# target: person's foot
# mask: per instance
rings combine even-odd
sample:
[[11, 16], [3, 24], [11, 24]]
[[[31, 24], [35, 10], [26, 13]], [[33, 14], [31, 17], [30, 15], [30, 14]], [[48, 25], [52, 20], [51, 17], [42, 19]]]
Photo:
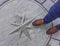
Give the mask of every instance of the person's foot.
[[32, 23], [33, 26], [39, 26], [43, 24], [44, 24], [44, 20], [42, 19], [38, 19], [33, 22]]
[[46, 33], [46, 34], [51, 35], [49, 34], [53, 34], [59, 31], [57, 29], [56, 27], [51, 27], [53, 28], [48, 29]]

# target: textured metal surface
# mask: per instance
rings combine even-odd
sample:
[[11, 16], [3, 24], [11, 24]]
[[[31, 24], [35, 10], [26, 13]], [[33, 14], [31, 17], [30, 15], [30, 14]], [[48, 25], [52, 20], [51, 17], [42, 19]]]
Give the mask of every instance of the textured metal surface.
[[[5, 30], [1, 31], [0, 35], [1, 34], [1, 38], [0, 37], [1, 41], [0, 41], [1, 43], [0, 43], [0, 46], [10, 46], [10, 44], [13, 45], [14, 44], [13, 42], [16, 42], [14, 40], [16, 40], [17, 39], [19, 41], [18, 38], [16, 38], [16, 36], [19, 37], [18, 35], [15, 34], [12, 34], [12, 36], [9, 36], [9, 37], [8, 36], [5, 36], [6, 34], [3, 32]], [[49, 8], [56, 2], [56, 0], [34, 0], [35, 2], [37, 2], [37, 5], [39, 5], [39, 6], [42, 5], [42, 6], [48, 12]], [[57, 33], [57, 35], [55, 36], [54, 35], [50, 37], [50, 38], [47, 44], [45, 44], [46, 46], [56, 46], [57, 45], [57, 46], [60, 46], [60, 38], [56, 38], [57, 35], [59, 34]], [[20, 26], [19, 23], [20, 20], [19, 20], [17, 25], [16, 24], [13, 24], [11, 26], [13, 25], [13, 27], [10, 28], [10, 29], [8, 29], [6, 28], [7, 30], [11, 30], [11, 28], [13, 28], [14, 27], [15, 29], [16, 27]], [[24, 33], [29, 39], [31, 39], [30, 36], [29, 32], [27, 32], [27, 30], [25, 31], [25, 33]], [[2, 1], [2, 3], [0, 4], [0, 6], [6, 6], [4, 5], [5, 3], [10, 0], [7, 0], [6, 1], [4, 0]], [[18, 42], [16, 46], [20, 46], [20, 44]], [[23, 16], [24, 20], [22, 22], [23, 22], [26, 20]], [[27, 27], [28, 29], [31, 29], [31, 27]], [[7, 8], [5, 7], [5, 8], [2, 7], [3, 9]], [[0, 10], [5, 12], [4, 10]], [[27, 41], [30, 41], [27, 39]], [[7, 42], [7, 44], [4, 43]], [[31, 43], [28, 43], [28, 44], [31, 44]], [[16, 2], [14, 2], [15, 4]], [[50, 6], [48, 7], [48, 5]], [[2, 12], [0, 12], [0, 13], [2, 13]], [[4, 16], [2, 18], [4, 18]], [[3, 23], [2, 21], [1, 23]], [[4, 24], [2, 26], [4, 26]], [[9, 34], [8, 32], [7, 34]], [[2, 39], [2, 37], [4, 38]], [[35, 46], [34, 44], [33, 46]], [[13, 2], [13, 1], [10, 1]], [[9, 4], [9, 3], [6, 3]], [[9, 6], [9, 5], [6, 5]], [[0, 14], [3, 15], [3, 14]], [[25, 37], [25, 36], [22, 36]], [[20, 40], [20, 41], [23, 42]], [[13, 42], [10, 41], [13, 41]], [[29, 45], [32, 46], [32, 45]], [[13, 5], [14, 6], [14, 4]], [[47, 4], [49, 4], [47, 5]], [[25, 30], [25, 29], [23, 31]], [[8, 39], [6, 40], [6, 39]], [[15, 39], [13, 40], [13, 39]], [[9, 43], [11, 43], [9, 44]], [[26, 46], [26, 44], [25, 45]], [[40, 5], [39, 5], [40, 4]], [[46, 6], [47, 6], [47, 7]], [[4, 14], [5, 14], [5, 13]], [[11, 14], [10, 14], [11, 15]], [[15, 14], [14, 14], [15, 15]], [[16, 20], [17, 21], [17, 20]], [[1, 25], [1, 24], [0, 24]], [[5, 25], [6, 26], [6, 25]], [[8, 26], [9, 27], [9, 26]], [[14, 26], [15, 26], [15, 27]], [[41, 28], [42, 28], [42, 27]], [[2, 29], [3, 29], [3, 28]], [[10, 31], [9, 31], [10, 32]], [[12, 32], [12, 31], [11, 31]], [[26, 33], [27, 32], [27, 33]], [[20, 34], [19, 34], [20, 35]], [[5, 36], [5, 37], [4, 36]], [[20, 36], [21, 37], [21, 36]], [[16, 38], [16, 39], [15, 38]], [[2, 41], [2, 42], [1, 41]], [[53, 44], [52, 43], [53, 43]], [[3, 45], [4, 44], [4, 45]], [[55, 44], [55, 45], [54, 45]], [[39, 45], [38, 46], [39, 46]]]

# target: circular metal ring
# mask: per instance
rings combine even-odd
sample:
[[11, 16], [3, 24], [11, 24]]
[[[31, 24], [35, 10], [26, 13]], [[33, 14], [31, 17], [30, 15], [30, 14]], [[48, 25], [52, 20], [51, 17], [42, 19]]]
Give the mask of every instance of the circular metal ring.
[[41, 1], [37, 0], [34, 0], [40, 3], [41, 4], [45, 3], [47, 1], [45, 0]]

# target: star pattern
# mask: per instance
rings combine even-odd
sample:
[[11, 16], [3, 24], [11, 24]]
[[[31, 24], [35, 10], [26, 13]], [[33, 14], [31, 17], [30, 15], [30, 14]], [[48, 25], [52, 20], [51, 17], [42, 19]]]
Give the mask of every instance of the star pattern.
[[[19, 38], [21, 38], [21, 35], [24, 33], [31, 41], [32, 39], [31, 38], [28, 30], [33, 28], [30, 27], [25, 25], [29, 25], [37, 16], [36, 16], [33, 18], [29, 20], [25, 21], [25, 16], [19, 17], [21, 16], [17, 15], [15, 16], [16, 20], [15, 19], [14, 23], [10, 24], [16, 27], [18, 28], [9, 34], [13, 34], [19, 31], [20, 33]], [[20, 23], [21, 24], [18, 24], [16, 23]], [[21, 22], [19, 22], [19, 21], [20, 21]]]
[[[28, 29], [30, 29], [32, 28], [27, 26], [21, 25], [23, 22], [24, 24], [25, 19], [25, 15], [23, 18], [17, 15], [16, 17], [15, 15], [16, 21], [12, 24], [11, 25], [18, 27], [16, 30], [9, 34], [13, 34], [19, 31], [20, 33], [19, 38], [21, 38], [21, 35], [24, 33], [31, 41], [31, 39]], [[21, 24], [20, 25], [15, 23], [19, 23], [20, 21]], [[23, 20], [22, 21], [22, 19], [23, 19]]]

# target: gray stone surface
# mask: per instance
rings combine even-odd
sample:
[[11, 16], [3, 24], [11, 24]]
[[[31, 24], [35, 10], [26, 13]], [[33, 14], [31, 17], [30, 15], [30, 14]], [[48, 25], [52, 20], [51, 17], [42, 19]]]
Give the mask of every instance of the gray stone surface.
[[[52, 26], [51, 25], [51, 24], [41, 26], [37, 28], [38, 27], [34, 27], [31, 25], [32, 21], [34, 21], [36, 19], [41, 18], [43, 18], [47, 13], [46, 9], [49, 10], [51, 6], [55, 3], [55, 0], [36, 0], [39, 2], [37, 2], [33, 0], [9, 0], [9, 1], [3, 4], [0, 8], [0, 31], [1, 29], [0, 34], [0, 46], [46, 46], [46, 44], [49, 46], [49, 45], [54, 46], [59, 46], [60, 44], [59, 45], [60, 41], [60, 34], [58, 31], [57, 33], [52, 35], [51, 39], [49, 42], [50, 36], [48, 37], [49, 36], [45, 34], [47, 29]], [[53, 22], [54, 27], [55, 25], [59, 24], [58, 20], [59, 22], [59, 19], [58, 19], [54, 21]], [[21, 27], [21, 28], [18, 33], [18, 30], [16, 33], [10, 34], [12, 32], [19, 28]], [[1, 4], [5, 1], [7, 0], [0, 0], [0, 4]], [[31, 22], [29, 23], [25, 25], [25, 23], [28, 23], [26, 22]], [[21, 33], [22, 30], [23, 32], [21, 36], [20, 35]], [[32, 20], [34, 17], [35, 19], [34, 20]], [[30, 38], [29, 36], [30, 34]], [[18, 37], [20, 36], [20, 38]], [[48, 45], [47, 43], [48, 41]]]

